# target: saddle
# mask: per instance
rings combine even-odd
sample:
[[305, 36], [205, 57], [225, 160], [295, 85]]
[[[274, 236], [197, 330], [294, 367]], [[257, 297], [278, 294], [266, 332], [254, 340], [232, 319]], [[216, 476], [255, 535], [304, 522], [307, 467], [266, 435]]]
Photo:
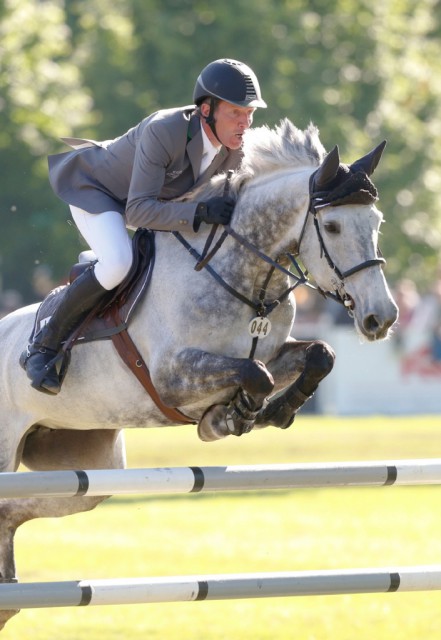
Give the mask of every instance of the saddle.
[[[62, 378], [66, 372], [72, 348], [78, 345], [94, 341], [111, 339], [119, 355], [148, 393], [162, 413], [171, 420], [180, 424], [196, 423], [178, 410], [163, 404], [153, 385], [147, 366], [128, 332], [130, 321], [150, 282], [154, 266], [155, 256], [154, 232], [146, 229], [138, 229], [133, 237], [133, 263], [130, 271], [125, 280], [91, 311], [86, 318], [63, 343], [62, 349], [63, 355]], [[50, 292], [38, 309], [31, 338], [49, 320], [63, 297], [66, 286], [61, 286]], [[69, 275], [69, 282], [73, 282], [83, 271], [96, 261], [92, 252], [87, 251], [81, 254], [82, 260], [73, 266]]]

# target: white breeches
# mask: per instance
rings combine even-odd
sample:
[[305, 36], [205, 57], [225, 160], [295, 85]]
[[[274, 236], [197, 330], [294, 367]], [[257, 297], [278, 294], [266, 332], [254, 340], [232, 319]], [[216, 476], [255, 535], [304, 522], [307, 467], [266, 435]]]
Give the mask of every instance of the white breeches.
[[97, 280], [105, 289], [110, 290], [119, 285], [128, 273], [132, 264], [133, 256], [131, 239], [126, 228], [123, 216], [119, 213], [114, 211], [92, 214], [74, 206], [70, 206], [73, 219], [81, 234], [95, 254], [98, 261], [95, 265], [94, 269]]

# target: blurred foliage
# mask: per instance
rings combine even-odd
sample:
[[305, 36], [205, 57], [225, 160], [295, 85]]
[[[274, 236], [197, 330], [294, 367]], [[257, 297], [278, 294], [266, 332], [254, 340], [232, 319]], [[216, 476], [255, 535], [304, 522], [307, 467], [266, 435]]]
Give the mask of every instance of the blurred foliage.
[[227, 56], [245, 61], [257, 72], [268, 109], [256, 112], [255, 124], [273, 124], [286, 115], [302, 129], [312, 120], [320, 129], [322, 141], [328, 149], [338, 143], [343, 160], [350, 163], [387, 137], [388, 147], [374, 179], [380, 191], [380, 204], [387, 221], [383, 229], [382, 248], [388, 260], [388, 275], [391, 282], [407, 276], [417, 281], [423, 291], [437, 275], [441, 242], [441, 119], [441, 9], [437, 0], [385, 0], [378, 4], [363, 0], [338, 0], [330, 4], [324, 0], [243, 0], [235, 6], [201, 0], [3, 0], [0, 4], [0, 166], [2, 234], [0, 244], [4, 288], [17, 288], [28, 301], [36, 298], [31, 281], [36, 265], [50, 264], [56, 281], [62, 280], [81, 246], [76, 229], [70, 224], [68, 207], [54, 196], [47, 181], [46, 154], [64, 150], [57, 139], [64, 135], [82, 135], [99, 139], [116, 137], [155, 109], [191, 103], [194, 82], [201, 68], [214, 59]]

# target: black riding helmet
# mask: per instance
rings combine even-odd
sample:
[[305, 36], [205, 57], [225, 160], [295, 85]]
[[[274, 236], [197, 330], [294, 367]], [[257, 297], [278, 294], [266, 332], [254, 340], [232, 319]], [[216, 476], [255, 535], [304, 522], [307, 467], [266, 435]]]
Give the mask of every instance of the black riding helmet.
[[193, 95], [194, 102], [198, 105], [207, 97], [214, 97], [242, 107], [258, 107], [267, 108], [266, 103], [262, 100], [259, 83], [255, 74], [247, 65], [238, 61], [230, 59], [221, 59], [208, 64], [202, 71], [197, 79]]
[[207, 65], [201, 72], [197, 79], [193, 94], [194, 103], [199, 106], [207, 98], [211, 98], [210, 105], [210, 113], [205, 119], [216, 137], [214, 115], [214, 97], [241, 107], [257, 107], [266, 108], [267, 104], [262, 98], [259, 83], [256, 76], [250, 67], [243, 63], [232, 59], [219, 59]]

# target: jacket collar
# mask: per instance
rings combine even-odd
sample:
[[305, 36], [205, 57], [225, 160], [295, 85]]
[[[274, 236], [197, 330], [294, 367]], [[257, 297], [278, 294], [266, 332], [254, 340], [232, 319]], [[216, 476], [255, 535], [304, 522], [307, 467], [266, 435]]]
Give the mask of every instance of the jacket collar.
[[[192, 168], [195, 181], [195, 186], [198, 186], [201, 181], [202, 176], [198, 176], [203, 152], [203, 141], [200, 118], [197, 114], [192, 114], [188, 125], [187, 136], [187, 152]], [[225, 160], [230, 153], [226, 147], [222, 146], [211, 164], [203, 175], [205, 183], [215, 173], [218, 168]]]

